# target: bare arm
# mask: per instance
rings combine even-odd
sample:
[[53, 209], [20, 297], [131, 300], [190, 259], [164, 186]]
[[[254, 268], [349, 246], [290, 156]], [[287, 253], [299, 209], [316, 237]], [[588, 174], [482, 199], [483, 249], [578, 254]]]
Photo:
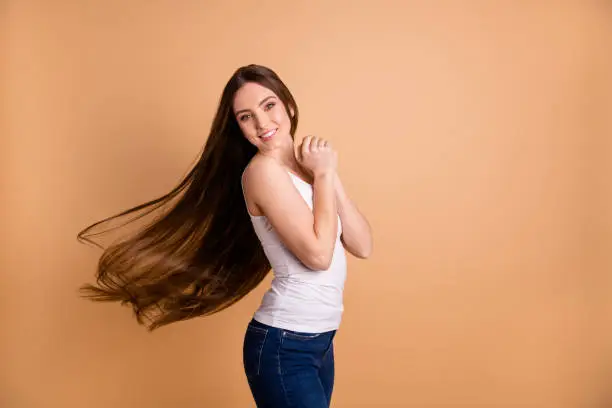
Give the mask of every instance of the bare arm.
[[250, 195], [254, 203], [267, 218], [283, 243], [304, 265], [313, 270], [323, 270], [328, 269], [331, 262], [337, 234], [337, 211], [335, 195], [335, 178], [333, 172], [323, 172], [315, 176], [313, 186], [313, 210], [311, 210], [295, 188], [291, 179], [286, 170], [273, 160], [265, 158], [250, 165], [244, 175], [244, 184], [246, 194]]
[[364, 259], [371, 255], [373, 243], [370, 225], [366, 219], [354, 203], [348, 196], [344, 189], [337, 172], [335, 175], [335, 189], [338, 211], [342, 224], [342, 241], [346, 250], [356, 257]]
[[314, 229], [316, 235], [320, 243], [321, 249], [320, 260], [325, 267], [320, 269], [328, 269], [332, 259], [338, 232], [338, 213], [335, 192], [335, 180], [334, 173], [326, 173], [314, 176], [313, 189], [313, 207]]

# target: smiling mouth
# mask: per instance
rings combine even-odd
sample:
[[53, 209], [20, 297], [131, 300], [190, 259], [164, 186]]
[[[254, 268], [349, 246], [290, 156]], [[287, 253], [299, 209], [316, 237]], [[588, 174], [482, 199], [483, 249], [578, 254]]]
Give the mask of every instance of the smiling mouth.
[[276, 134], [277, 130], [278, 129], [273, 129], [266, 132], [261, 135], [260, 136], [261, 139], [265, 140], [269, 140], [273, 136]]

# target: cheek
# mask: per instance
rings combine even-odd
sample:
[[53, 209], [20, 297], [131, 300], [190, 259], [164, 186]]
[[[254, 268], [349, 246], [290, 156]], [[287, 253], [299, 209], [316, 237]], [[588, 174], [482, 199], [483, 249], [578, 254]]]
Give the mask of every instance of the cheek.
[[285, 124], [290, 123], [290, 119], [287, 113], [282, 109], [279, 109], [274, 112], [273, 117], [275, 122], [281, 124]]
[[248, 122], [239, 122], [239, 126], [244, 136], [248, 138], [252, 138], [256, 133], [256, 131], [254, 127], [250, 121], [246, 121]]

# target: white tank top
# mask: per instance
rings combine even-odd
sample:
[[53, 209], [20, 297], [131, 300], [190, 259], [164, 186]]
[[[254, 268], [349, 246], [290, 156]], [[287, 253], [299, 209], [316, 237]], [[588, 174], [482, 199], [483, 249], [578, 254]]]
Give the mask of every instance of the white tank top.
[[[253, 318], [264, 324], [282, 329], [310, 333], [319, 333], [338, 329], [340, 324], [343, 311], [343, 293], [346, 276], [346, 255], [341, 241], [342, 225], [338, 216], [338, 231], [332, 261], [329, 269], [317, 271], [308, 268], [283, 245], [266, 217], [250, 215], [253, 226], [272, 268], [273, 278], [270, 288], [264, 295], [261, 303]], [[292, 173], [288, 172], [295, 186], [311, 210], [313, 209], [313, 191], [312, 186]]]

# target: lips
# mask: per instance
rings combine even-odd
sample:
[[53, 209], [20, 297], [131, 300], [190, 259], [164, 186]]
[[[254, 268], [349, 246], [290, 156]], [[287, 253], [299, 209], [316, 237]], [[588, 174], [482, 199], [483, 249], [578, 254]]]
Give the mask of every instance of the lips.
[[265, 140], [269, 140], [271, 138], [276, 134], [277, 130], [278, 129], [270, 129], [272, 130], [267, 131], [259, 136], [259, 137], [265, 141]]

